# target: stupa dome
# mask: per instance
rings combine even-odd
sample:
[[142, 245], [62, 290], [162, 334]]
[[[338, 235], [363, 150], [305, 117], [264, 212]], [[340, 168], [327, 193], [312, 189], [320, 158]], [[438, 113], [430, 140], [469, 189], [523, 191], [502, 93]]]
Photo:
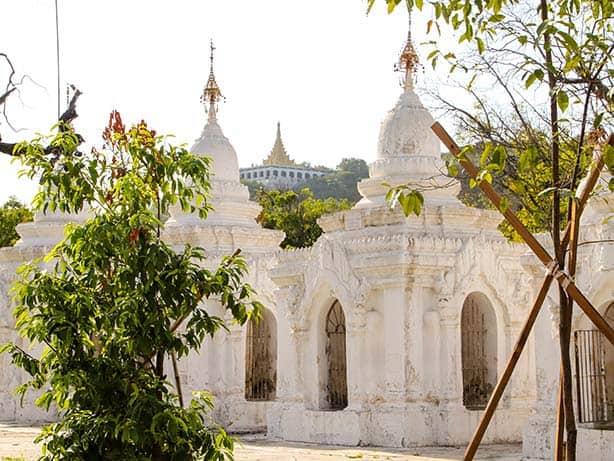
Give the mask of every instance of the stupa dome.
[[390, 186], [408, 184], [413, 188], [422, 191], [427, 201], [448, 202], [455, 201], [460, 185], [444, 175], [446, 171], [445, 164], [440, 155], [440, 142], [431, 129], [434, 119], [428, 110], [424, 107], [414, 89], [414, 72], [418, 64], [418, 58], [412, 43], [410, 23], [407, 40], [402, 50], [397, 68], [404, 73], [403, 90], [396, 104], [388, 113], [382, 122], [379, 134], [376, 159], [369, 167], [369, 177], [358, 183], [358, 189], [363, 198], [357, 203], [356, 208], [387, 206], [385, 198]]
[[200, 100], [205, 106], [208, 118], [200, 136], [195, 142], [191, 149], [191, 153], [212, 158], [211, 171], [211, 196], [208, 202], [212, 207], [204, 224], [195, 213], [185, 213], [180, 206], [176, 205], [170, 209], [171, 218], [167, 223], [167, 227], [190, 225], [202, 226], [237, 225], [248, 227], [258, 227], [255, 219], [261, 209], [256, 203], [249, 201], [249, 192], [246, 186], [240, 183], [240, 175], [237, 155], [235, 149], [223, 132], [217, 120], [218, 104], [223, 98], [221, 91], [215, 79], [213, 68], [213, 43], [211, 43], [211, 53], [210, 57], [211, 65], [209, 77]]
[[388, 112], [380, 127], [376, 160], [370, 166], [370, 178], [406, 177], [404, 181], [415, 180], [440, 174], [444, 171], [444, 164], [440, 157], [440, 142], [431, 130], [434, 120], [431, 114], [423, 105], [411, 86], [406, 86], [393, 109]]
[[394, 108], [390, 110], [382, 122], [379, 135], [377, 153], [377, 159], [386, 159], [394, 157], [413, 155], [425, 155], [439, 158], [440, 152], [439, 141], [430, 128], [435, 121], [429, 112], [422, 104], [417, 94], [410, 88], [406, 88], [399, 98]]
[[191, 149], [191, 153], [210, 157], [213, 161], [211, 170], [214, 180], [229, 181], [239, 182], [239, 168], [237, 155], [235, 149], [223, 133], [221, 128], [216, 119], [210, 118], [204, 128], [200, 136], [195, 142]]

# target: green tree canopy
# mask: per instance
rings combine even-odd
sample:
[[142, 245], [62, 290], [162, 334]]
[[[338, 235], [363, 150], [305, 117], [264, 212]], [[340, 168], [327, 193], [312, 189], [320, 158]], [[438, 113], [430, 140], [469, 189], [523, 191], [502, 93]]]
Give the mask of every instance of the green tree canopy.
[[280, 245], [283, 248], [300, 248], [312, 246], [322, 233], [322, 229], [317, 223], [317, 219], [324, 214], [351, 208], [350, 203], [345, 199], [339, 200], [328, 198], [324, 200], [316, 199], [311, 191], [305, 188], [299, 193], [292, 191], [282, 192], [274, 190], [266, 192], [261, 190], [258, 195], [258, 202], [262, 207], [262, 211], [258, 219], [262, 226], [269, 229], [283, 230], [287, 235]]
[[201, 347], [205, 337], [226, 326], [223, 319], [210, 314], [204, 301], [210, 299], [232, 312], [233, 319], [241, 324], [259, 313], [260, 304], [251, 300], [252, 289], [241, 281], [247, 268], [238, 254], [224, 258], [216, 270], [203, 269], [204, 249], [188, 246], [178, 252], [161, 239], [162, 218], [173, 204], [206, 218], [210, 161], [171, 145], [143, 122], [126, 129], [118, 113], [113, 113], [104, 134], [105, 148], [84, 155], [77, 150], [82, 139], [64, 123], [54, 137], [17, 144], [15, 151], [25, 165], [28, 177], [40, 177], [41, 189], [33, 202], [38, 209], [74, 213], [89, 207], [95, 214], [85, 224], [68, 226], [65, 239], [43, 260], [26, 264], [20, 270], [21, 278], [15, 286], [17, 329], [27, 341], [44, 346], [39, 358], [12, 342], [2, 347], [32, 378], [16, 390], [21, 396], [29, 389], [41, 390], [36, 404], [46, 409], [53, 405], [59, 410], [60, 420], [44, 428], [39, 438], [44, 444], [44, 460], [221, 460], [232, 456], [233, 441], [219, 428], [210, 419], [211, 398], [202, 392], [194, 396], [189, 406], [184, 408], [179, 384], [175, 390], [169, 381], [165, 360], [174, 362]]
[[19, 238], [19, 236], [16, 231], [16, 226], [21, 223], [31, 221], [33, 220], [33, 214], [31, 210], [22, 203], [15, 197], [10, 197], [8, 201], [4, 203], [0, 209], [0, 247], [11, 246], [15, 244]]

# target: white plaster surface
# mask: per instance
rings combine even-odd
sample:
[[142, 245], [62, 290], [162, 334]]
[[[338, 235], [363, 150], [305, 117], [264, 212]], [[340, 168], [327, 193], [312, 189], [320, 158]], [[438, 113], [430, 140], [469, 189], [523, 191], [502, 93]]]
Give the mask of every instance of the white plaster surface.
[[[325, 233], [311, 249], [280, 251], [277, 246], [284, 235], [260, 228], [254, 221], [259, 206], [248, 201], [245, 189], [239, 183], [236, 153], [216, 122], [210, 120], [193, 150], [214, 158], [213, 204], [216, 209], [209, 221], [201, 222], [196, 217], [174, 209], [163, 237], [178, 248], [186, 243], [204, 246], [209, 256], [207, 265], [213, 267], [221, 257], [240, 248], [249, 265], [249, 280], [277, 322], [277, 398], [270, 402], [249, 402], [244, 398], [246, 329], [235, 325], [206, 341], [202, 349], [180, 362], [180, 376], [185, 391], [208, 389], [215, 397], [215, 419], [234, 432], [266, 430], [270, 437], [290, 441], [356, 446], [412, 447], [467, 444], [482, 413], [463, 407], [461, 344], [461, 309], [467, 296], [477, 292], [486, 297], [495, 312], [497, 340], [493, 354], [500, 375], [541, 282], [543, 269], [521, 244], [508, 244], [495, 228], [501, 219], [496, 212], [463, 207], [455, 197], [458, 184], [426, 191], [423, 214], [407, 218], [384, 203], [385, 188], [380, 183], [387, 179], [430, 185], [433, 177], [442, 184], [439, 146], [429, 129], [433, 119], [410, 88], [405, 91], [382, 125], [377, 161], [371, 166], [371, 177], [360, 184], [363, 199], [355, 209], [326, 216], [319, 221]], [[554, 410], [558, 373], [558, 341], [552, 337], [551, 311], [544, 309], [484, 440], [488, 443], [523, 443], [523, 455], [528, 459], [551, 459]], [[61, 218], [51, 225], [41, 220], [20, 228], [26, 236], [18, 246], [0, 251], [0, 342], [16, 338], [7, 291], [21, 262], [41, 256], [61, 237]], [[346, 325], [348, 407], [338, 411], [326, 410], [326, 313], [335, 300], [342, 304]], [[614, 246], [600, 245], [583, 246], [580, 261], [580, 269], [576, 282], [598, 307], [614, 300]], [[2, 355], [0, 359], [0, 419], [26, 422], [55, 417], [35, 409], [29, 400], [19, 409], [11, 389], [23, 379]], [[579, 436], [579, 459], [614, 460], [612, 432], [581, 429]], [[588, 209], [582, 239], [613, 239], [614, 219], [607, 225], [600, 221], [606, 197], [597, 197]], [[208, 302], [212, 313], [229, 318], [215, 301]], [[579, 312], [574, 315], [577, 326], [585, 321]]]

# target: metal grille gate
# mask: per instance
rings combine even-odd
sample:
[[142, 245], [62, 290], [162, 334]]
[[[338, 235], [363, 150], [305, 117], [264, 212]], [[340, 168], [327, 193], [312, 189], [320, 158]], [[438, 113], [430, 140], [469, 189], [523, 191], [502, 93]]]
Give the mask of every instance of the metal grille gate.
[[605, 344], [603, 334], [597, 330], [578, 330], [574, 332], [575, 348], [576, 394], [578, 405], [578, 422], [583, 423], [603, 423], [608, 421], [605, 363]]
[[328, 367], [327, 401], [331, 409], [339, 410], [344, 408], [348, 405], [347, 384], [346, 355], [346, 335], [345, 318], [342, 307], [337, 300], [328, 312], [326, 323], [326, 333], [327, 337], [326, 352]]
[[[576, 330], [574, 334], [574, 345], [576, 397], [578, 409], [578, 422], [590, 424], [597, 428], [608, 429], [614, 428], [614, 348], [599, 330]], [[604, 318], [609, 324], [614, 326], [614, 302], [606, 310]]]
[[475, 299], [471, 295], [465, 302], [462, 310], [461, 325], [461, 334], [463, 389], [463, 403], [466, 408], [473, 410], [485, 409], [492, 388], [487, 379], [486, 338], [488, 332], [484, 313]]
[[249, 321], [247, 327], [246, 358], [246, 366], [245, 399], [250, 400], [263, 401], [275, 399], [276, 377], [276, 371], [272, 365], [273, 361], [271, 346], [271, 338], [270, 323], [264, 315], [263, 318], [257, 323], [253, 320]]

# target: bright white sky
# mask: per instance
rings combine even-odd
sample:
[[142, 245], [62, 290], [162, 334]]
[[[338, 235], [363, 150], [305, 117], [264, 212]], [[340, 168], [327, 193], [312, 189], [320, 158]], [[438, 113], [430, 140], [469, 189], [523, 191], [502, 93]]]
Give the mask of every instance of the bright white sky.
[[[407, 32], [407, 12], [402, 6], [389, 17], [381, 0], [367, 17], [365, 0], [320, 0], [300, 1], [278, 0], [129, 0], [59, 0], [62, 112], [66, 104], [66, 81], [75, 84], [83, 93], [78, 106], [77, 130], [92, 144], [97, 144], [111, 109], [119, 109], [126, 124], [144, 119], [160, 133], [175, 133], [178, 142], [190, 143], [199, 136], [206, 117], [199, 98], [209, 72], [209, 39], [215, 40], [215, 76], [226, 99], [217, 115], [223, 130], [236, 149], [241, 167], [260, 163], [272, 148], [277, 120], [281, 121], [283, 140], [292, 159], [334, 167], [343, 157], [356, 156], [371, 162], [375, 157], [379, 124], [400, 93], [399, 74], [392, 71]], [[19, 75], [25, 73], [44, 88], [26, 82], [21, 91], [22, 102], [13, 97], [8, 107], [12, 124], [26, 131], [15, 133], [2, 123], [0, 132], [6, 142], [25, 138], [36, 132], [47, 132], [56, 119], [55, 17], [53, 0], [1, 0], [0, 50], [9, 53]], [[9, 166], [9, 159], [1, 158], [0, 204], [11, 194], [29, 201], [35, 190], [35, 185], [16, 178], [17, 165]], [[414, 43], [424, 42], [428, 16], [414, 14]], [[418, 86], [432, 78], [428, 69], [419, 76]], [[420, 49], [423, 64], [425, 51]]]

